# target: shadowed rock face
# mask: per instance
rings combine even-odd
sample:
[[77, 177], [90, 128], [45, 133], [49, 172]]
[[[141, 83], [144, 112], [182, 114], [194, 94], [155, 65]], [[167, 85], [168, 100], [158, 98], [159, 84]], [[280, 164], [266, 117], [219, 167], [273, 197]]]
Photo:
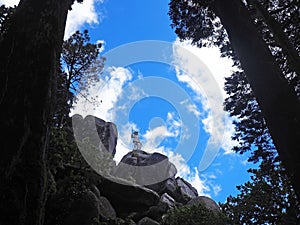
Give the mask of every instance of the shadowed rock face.
[[134, 180], [137, 184], [149, 187], [151, 189], [158, 192], [161, 188], [161, 185], [157, 185], [158, 182], [164, 181], [171, 177], [175, 176], [177, 172], [176, 167], [169, 161], [168, 157], [159, 153], [148, 153], [144, 151], [140, 150], [135, 150], [126, 154], [122, 159], [115, 171], [115, 176], [125, 179], [130, 179]]
[[198, 196], [197, 190], [189, 183], [184, 179], [179, 177], [175, 178], [177, 171], [176, 167], [169, 161], [168, 157], [159, 153], [148, 153], [144, 151], [140, 150], [133, 150], [125, 155], [117, 167], [115, 171], [114, 175], [121, 178], [134, 181], [138, 184], [146, 187], [156, 192], [160, 195], [166, 193], [173, 198], [177, 202], [186, 204], [189, 200]]
[[181, 194], [188, 199], [192, 199], [198, 196], [198, 193], [196, 189], [188, 182], [183, 179], [184, 178], [177, 177], [176, 180], [177, 184], [180, 189]]
[[138, 185], [133, 184], [120, 179], [111, 177], [110, 179], [103, 179], [99, 188], [101, 192], [106, 197], [107, 197], [114, 208], [119, 215], [126, 215], [131, 212], [140, 212], [148, 210], [152, 206], [158, 204], [160, 198], [158, 194], [151, 190]]
[[116, 149], [118, 134], [116, 125], [110, 122], [107, 122], [99, 118], [89, 115], [84, 118], [77, 114], [72, 117], [73, 121], [73, 129], [77, 140], [82, 140], [85, 138], [89, 138], [89, 143], [97, 147], [102, 150], [105, 150], [110, 153], [114, 156], [116, 152]]

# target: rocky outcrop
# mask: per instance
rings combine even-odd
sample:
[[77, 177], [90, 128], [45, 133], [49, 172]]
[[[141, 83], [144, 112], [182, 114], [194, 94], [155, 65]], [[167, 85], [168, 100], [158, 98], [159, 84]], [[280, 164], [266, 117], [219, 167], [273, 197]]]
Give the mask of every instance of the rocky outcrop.
[[[135, 221], [139, 221], [144, 217], [152, 219], [156, 221], [160, 221], [163, 215], [169, 210], [185, 204], [192, 199], [198, 196], [197, 190], [192, 185], [182, 178], [178, 177], [175, 177], [177, 172], [176, 167], [169, 161], [168, 157], [159, 153], [150, 153], [140, 150], [133, 150], [125, 155], [117, 166], [113, 174], [123, 180], [134, 181], [138, 184], [149, 190], [150, 189], [159, 195], [159, 201], [155, 204], [151, 205], [147, 210], [131, 209], [131, 218]], [[129, 213], [124, 211], [125, 207], [124, 209], [120, 208], [116, 211], [122, 211], [122, 213]], [[119, 204], [121, 200], [117, 200]], [[122, 204], [126, 204], [124, 200]], [[118, 186], [117, 190], [120, 190]]]
[[101, 197], [98, 199], [99, 213], [100, 217], [106, 220], [109, 219], [114, 219], [116, 218], [116, 214], [115, 210], [112, 206], [108, 199], [105, 197]]
[[121, 178], [126, 179], [133, 179], [137, 184], [145, 186], [157, 192], [161, 191], [161, 185], [160, 181], [164, 181], [170, 177], [174, 177], [177, 172], [176, 167], [169, 161], [168, 157], [159, 153], [153, 153], [151, 154], [141, 150], [135, 150], [126, 154], [121, 160], [115, 171], [114, 175]]
[[88, 138], [91, 145], [98, 147], [102, 150], [105, 150], [110, 153], [114, 156], [116, 152], [116, 147], [118, 135], [116, 125], [110, 122], [107, 122], [99, 118], [89, 115], [84, 118], [77, 114], [72, 117], [73, 124], [73, 129], [76, 140], [82, 140]]
[[146, 211], [152, 206], [158, 204], [160, 198], [157, 193], [149, 189], [129, 182], [125, 180], [122, 180], [119, 178], [110, 177], [110, 179], [104, 179], [99, 187], [102, 194], [107, 197], [119, 215], [127, 215], [131, 212], [141, 212]]
[[[176, 177], [177, 169], [169, 160], [167, 156], [159, 153], [149, 153], [142, 150], [135, 150], [126, 154], [118, 165], [114, 167], [109, 176], [101, 177], [101, 181], [97, 182], [89, 187], [90, 191], [72, 205], [71, 213], [65, 220], [65, 224], [88, 224], [93, 219], [98, 219], [101, 221], [112, 221], [118, 218], [125, 218], [129, 220], [130, 224], [147, 225], [159, 225], [162, 220], [163, 215], [170, 210], [186, 205], [191, 205], [200, 203], [204, 205], [209, 209], [220, 212], [220, 208], [214, 201], [207, 197], [203, 196], [198, 196], [197, 190], [188, 182], [180, 177]], [[74, 132], [77, 139], [82, 140], [88, 136], [89, 142], [101, 149], [101, 143], [104, 146], [106, 151], [114, 155], [117, 142], [117, 131], [115, 125], [92, 116], [88, 116], [84, 119], [77, 115], [73, 117]], [[75, 168], [71, 167], [72, 171]]]
[[130, 180], [134, 180], [137, 184], [142, 185], [156, 192], [160, 195], [166, 193], [178, 202], [183, 203], [187, 203], [189, 200], [198, 196], [197, 190], [189, 183], [184, 179], [179, 177], [175, 178], [177, 171], [176, 167], [169, 161], [168, 157], [159, 153], [148, 153], [144, 151], [140, 150], [135, 150], [128, 153], [122, 158], [120, 163], [116, 168], [114, 175], [121, 178]]
[[144, 218], [139, 221], [138, 221], [137, 225], [158, 225], [160, 224], [156, 221], [148, 217], [144, 217]]
[[196, 189], [188, 182], [182, 178], [178, 177], [176, 179], [177, 185], [179, 188], [182, 198], [183, 201], [186, 202], [189, 200], [194, 198], [198, 196], [198, 193]]
[[188, 205], [199, 204], [199, 203], [204, 205], [209, 209], [215, 212], [221, 212], [221, 209], [219, 205], [214, 201], [210, 198], [206, 196], [200, 196], [196, 197], [192, 199], [187, 203]]

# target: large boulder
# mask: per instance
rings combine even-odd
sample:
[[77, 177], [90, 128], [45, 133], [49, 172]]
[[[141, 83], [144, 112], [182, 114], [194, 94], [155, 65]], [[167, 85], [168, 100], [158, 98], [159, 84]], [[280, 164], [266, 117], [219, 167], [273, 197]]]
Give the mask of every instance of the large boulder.
[[143, 212], [148, 210], [152, 206], [158, 204], [160, 198], [157, 193], [147, 188], [134, 184], [118, 178], [111, 177], [108, 179], [103, 179], [100, 184], [98, 188], [100, 189], [102, 195], [108, 198], [109, 201], [119, 216], [127, 215], [131, 212]]
[[221, 212], [221, 208], [220, 207], [215, 201], [210, 198], [206, 196], [199, 196], [197, 197], [192, 199], [186, 204], [188, 205], [199, 204], [199, 203], [204, 205], [207, 208], [215, 212]]
[[110, 122], [107, 122], [97, 117], [89, 115], [84, 118], [77, 114], [72, 117], [74, 134], [77, 140], [82, 140], [88, 138], [90, 144], [102, 150], [106, 150], [108, 152], [113, 156], [115, 155], [118, 135], [117, 129], [116, 125]]
[[141, 219], [137, 224], [138, 225], [160, 225], [158, 222], [148, 217], [145, 217]]
[[101, 219], [115, 219], [116, 217], [116, 213], [114, 209], [106, 197], [101, 196], [99, 189], [93, 184], [90, 189], [92, 193], [93, 192], [94, 193], [98, 200], [98, 203], [99, 215]]
[[126, 179], [133, 179], [136, 183], [147, 187], [159, 193], [163, 189], [164, 183], [168, 178], [174, 177], [177, 172], [176, 167], [169, 161], [168, 157], [159, 153], [148, 153], [144, 151], [140, 150], [135, 150], [126, 154], [118, 165], [115, 172], [115, 176]]
[[161, 221], [163, 214], [167, 213], [168, 210], [173, 209], [176, 207], [176, 204], [174, 199], [166, 193], [162, 194], [164, 195], [161, 195], [158, 205], [150, 207], [150, 208], [145, 214], [146, 216], [151, 218], [157, 221]]
[[98, 203], [99, 209], [99, 214], [102, 219], [115, 219], [116, 217], [116, 213], [114, 209], [106, 197], [102, 197], [102, 195], [99, 199]]
[[167, 206], [168, 210], [171, 209], [175, 208], [176, 206], [175, 200], [169, 195], [167, 193], [163, 193], [165, 194], [161, 195], [160, 200], [161, 203]]
[[176, 179], [177, 185], [180, 191], [181, 195], [183, 198], [183, 202], [188, 202], [189, 200], [194, 198], [198, 196], [198, 193], [196, 189], [188, 182], [182, 178], [178, 177]]

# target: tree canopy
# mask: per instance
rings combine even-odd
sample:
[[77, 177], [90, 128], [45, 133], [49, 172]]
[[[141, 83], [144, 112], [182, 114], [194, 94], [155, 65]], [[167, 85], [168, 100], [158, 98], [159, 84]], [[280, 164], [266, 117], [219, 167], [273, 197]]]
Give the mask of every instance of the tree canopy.
[[[243, 70], [251, 89], [258, 105], [244, 104], [239, 107], [259, 107], [262, 116], [282, 161], [291, 179], [298, 197], [300, 196], [300, 186], [298, 185], [300, 166], [298, 154], [300, 150], [297, 141], [300, 136], [300, 105], [296, 94], [299, 84], [297, 69], [293, 62], [299, 62], [299, 57], [290, 52], [299, 52], [299, 40], [294, 37], [298, 35], [299, 29], [297, 11], [293, 1], [251, 1], [231, 0], [199, 1], [173, 0], [170, 4], [169, 14], [172, 21], [172, 25], [181, 40], [189, 39], [199, 47], [207, 45], [215, 45], [219, 47], [223, 56], [229, 56], [234, 60], [235, 64]], [[248, 124], [246, 129], [253, 130], [261, 124]]]
[[[170, 16], [172, 20], [172, 25], [181, 40], [190, 40], [199, 47], [213, 45], [219, 46], [222, 56], [231, 57], [238, 68], [230, 77], [226, 78], [225, 89], [229, 97], [224, 101], [224, 107], [235, 119], [235, 133], [233, 137], [238, 143], [233, 150], [241, 154], [251, 151], [249, 162], [259, 163], [258, 168], [248, 170], [252, 174], [251, 181], [237, 187], [240, 192], [237, 197], [229, 196], [227, 203], [222, 206], [233, 224], [299, 224], [300, 210], [295, 190], [299, 196], [299, 189], [297, 185], [299, 166], [297, 142], [299, 138], [299, 101], [296, 96], [300, 94], [299, 89], [299, 37], [299, 9], [295, 1], [290, 0], [282, 1], [251, 0], [241, 1], [174, 1], [170, 3]], [[287, 88], [289, 94], [274, 89], [275, 85], [279, 89]], [[289, 101], [288, 105], [280, 106], [281, 101]], [[284, 116], [291, 117], [281, 121]], [[273, 83], [277, 79], [281, 80]], [[274, 103], [270, 104], [266, 101]]]

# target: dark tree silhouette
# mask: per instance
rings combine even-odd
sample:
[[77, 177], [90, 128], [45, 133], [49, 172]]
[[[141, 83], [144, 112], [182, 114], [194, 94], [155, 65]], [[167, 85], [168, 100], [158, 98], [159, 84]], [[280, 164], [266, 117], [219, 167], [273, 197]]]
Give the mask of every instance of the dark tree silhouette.
[[0, 138], [1, 147], [0, 168], [0, 224], [18, 225], [16, 224], [38, 225], [43, 224], [45, 199], [46, 199], [46, 184], [45, 151], [48, 141], [48, 130], [51, 119], [51, 94], [53, 80], [59, 70], [59, 62], [67, 14], [74, 0], [21, 0], [10, 20], [9, 26], [0, 43], [0, 76], [1, 82], [0, 103], [1, 107], [0, 116], [0, 125], [3, 132]]
[[242, 0], [213, 0], [195, 1], [173, 0], [170, 4], [170, 15], [176, 32], [181, 39], [192, 39], [193, 43], [200, 46], [209, 42], [219, 46], [224, 55], [232, 56], [235, 60], [238, 59], [244, 71], [259, 105], [277, 150], [284, 165], [288, 172], [298, 197], [300, 199], [300, 185], [298, 181], [300, 178], [300, 159], [299, 155], [300, 149], [298, 142], [300, 135], [300, 104], [294, 89], [284, 77], [280, 68], [258, 29], [245, 5]]

